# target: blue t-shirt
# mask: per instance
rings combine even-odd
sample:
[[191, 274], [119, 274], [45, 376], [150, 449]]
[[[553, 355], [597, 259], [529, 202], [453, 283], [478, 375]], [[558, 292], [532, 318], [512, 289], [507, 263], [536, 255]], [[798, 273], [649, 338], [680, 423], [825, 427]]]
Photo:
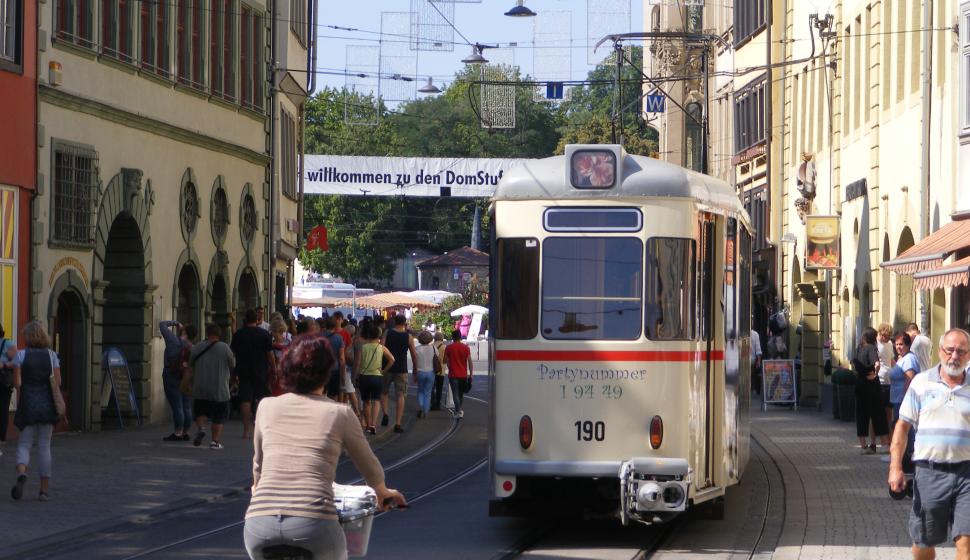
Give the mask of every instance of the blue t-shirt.
[[890, 388], [890, 402], [893, 404], [901, 403], [905, 395], [905, 385], [906, 381], [905, 372], [911, 370], [919, 374], [920, 370], [918, 359], [911, 351], [898, 360], [895, 366], [889, 370]]

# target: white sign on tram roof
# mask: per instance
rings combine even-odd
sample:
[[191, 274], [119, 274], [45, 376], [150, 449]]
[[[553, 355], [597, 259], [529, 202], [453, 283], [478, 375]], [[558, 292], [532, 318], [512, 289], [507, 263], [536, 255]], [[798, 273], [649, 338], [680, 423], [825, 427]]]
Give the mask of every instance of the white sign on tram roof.
[[307, 155], [305, 159], [304, 190], [305, 194], [329, 194], [391, 196], [442, 196], [442, 188], [450, 188], [450, 197], [492, 197], [501, 177], [518, 164], [533, 160], [525, 159], [481, 158], [428, 158]]

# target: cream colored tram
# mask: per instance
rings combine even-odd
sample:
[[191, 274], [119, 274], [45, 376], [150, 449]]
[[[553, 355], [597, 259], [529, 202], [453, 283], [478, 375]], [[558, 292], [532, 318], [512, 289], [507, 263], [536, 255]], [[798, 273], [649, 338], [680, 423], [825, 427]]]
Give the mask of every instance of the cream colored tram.
[[564, 155], [528, 162], [504, 174], [492, 203], [490, 391], [490, 435], [491, 515], [516, 515], [549, 512], [580, 516], [617, 516], [621, 521], [662, 522], [704, 502], [721, 503], [726, 488], [739, 482], [749, 456], [751, 225], [733, 189], [722, 181], [651, 158], [629, 155], [616, 145], [570, 145]]

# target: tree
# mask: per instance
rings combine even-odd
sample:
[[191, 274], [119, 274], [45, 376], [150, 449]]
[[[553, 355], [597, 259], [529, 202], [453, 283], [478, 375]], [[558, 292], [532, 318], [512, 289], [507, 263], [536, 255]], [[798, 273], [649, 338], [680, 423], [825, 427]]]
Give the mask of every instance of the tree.
[[[403, 151], [403, 146], [392, 124], [387, 121], [387, 109], [382, 103], [376, 104], [372, 96], [365, 96], [358, 93], [330, 88], [324, 88], [305, 102], [305, 132], [306, 154], [316, 154], [378, 156], [401, 155]], [[353, 125], [347, 123], [345, 117], [348, 111], [352, 114], [361, 117], [373, 118], [380, 121], [375, 125]]]

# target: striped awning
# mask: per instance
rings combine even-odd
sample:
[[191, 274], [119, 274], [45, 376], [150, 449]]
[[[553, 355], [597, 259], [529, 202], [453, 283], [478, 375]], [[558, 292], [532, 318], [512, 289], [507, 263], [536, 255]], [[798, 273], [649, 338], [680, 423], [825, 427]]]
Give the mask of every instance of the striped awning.
[[920, 290], [932, 290], [932, 289], [953, 287], [962, 285], [965, 286], [970, 285], [970, 257], [966, 257], [953, 263], [929, 270], [918, 272], [914, 274], [914, 286]]
[[301, 308], [310, 307], [316, 307], [331, 308], [339, 306], [341, 299], [332, 297], [326, 297], [322, 296], [318, 297], [304, 297], [292, 296], [292, 306]]
[[[356, 298], [355, 302], [358, 308], [377, 309], [386, 309], [396, 307], [415, 307], [423, 309], [435, 308], [439, 306], [430, 300], [418, 298], [401, 292], [391, 292], [387, 293], [379, 293], [368, 296]], [[338, 306], [345, 307], [351, 306], [352, 300], [347, 298], [338, 301]]]
[[879, 264], [882, 268], [901, 274], [912, 274], [924, 271], [942, 268], [944, 260], [957, 250], [970, 246], [970, 220], [961, 220], [948, 223], [899, 255], [895, 259]]

